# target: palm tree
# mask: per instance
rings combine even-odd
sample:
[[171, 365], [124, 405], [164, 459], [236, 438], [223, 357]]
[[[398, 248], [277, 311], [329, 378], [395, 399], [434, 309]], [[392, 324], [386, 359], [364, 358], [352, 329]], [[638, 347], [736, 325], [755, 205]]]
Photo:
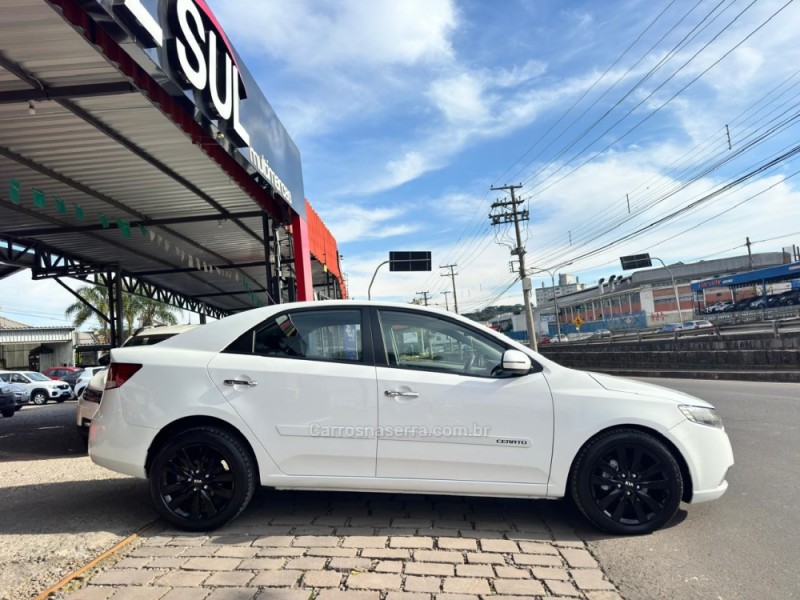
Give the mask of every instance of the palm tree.
[[176, 309], [161, 302], [143, 297], [136, 296], [132, 298], [132, 303], [135, 310], [135, 314], [140, 318], [140, 326], [153, 326], [158, 322], [161, 324], [173, 325], [177, 324], [177, 319], [174, 313]]
[[[142, 326], [155, 324], [155, 321], [166, 324], [177, 324], [177, 319], [174, 313], [177, 309], [157, 301], [129, 294], [123, 292], [122, 303], [122, 311], [126, 329], [122, 338], [132, 334], [138, 317]], [[108, 314], [109, 310], [108, 296], [105, 288], [100, 286], [86, 285], [77, 289], [76, 293], [104, 314]], [[65, 315], [73, 320], [74, 327], [80, 328], [91, 318], [97, 315], [81, 301], [77, 301], [65, 309]], [[109, 336], [108, 325], [103, 319], [99, 319], [100, 323], [99, 333], [107, 341]]]
[[[104, 314], [108, 314], [109, 303], [107, 294], [105, 288], [87, 285], [79, 288], [75, 293]], [[76, 302], [68, 306], [65, 312], [66, 318], [71, 318], [76, 329], [80, 328], [89, 320], [97, 315], [87, 305], [80, 301]], [[108, 324], [104, 319], [99, 319], [100, 325], [98, 332], [106, 342], [109, 338]]]

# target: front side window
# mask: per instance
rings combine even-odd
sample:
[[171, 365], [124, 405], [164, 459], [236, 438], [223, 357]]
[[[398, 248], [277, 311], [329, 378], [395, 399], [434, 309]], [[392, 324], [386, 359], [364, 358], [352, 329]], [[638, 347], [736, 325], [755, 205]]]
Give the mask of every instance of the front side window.
[[493, 339], [452, 321], [434, 316], [391, 310], [379, 310], [378, 313], [386, 360], [389, 365], [410, 369], [430, 370], [474, 376], [497, 376], [500, 372], [505, 348]]
[[226, 352], [286, 358], [301, 358], [326, 361], [362, 361], [363, 357], [361, 317], [361, 311], [349, 309], [339, 310], [313, 310], [284, 313], [270, 319], [243, 335], [227, 348]]

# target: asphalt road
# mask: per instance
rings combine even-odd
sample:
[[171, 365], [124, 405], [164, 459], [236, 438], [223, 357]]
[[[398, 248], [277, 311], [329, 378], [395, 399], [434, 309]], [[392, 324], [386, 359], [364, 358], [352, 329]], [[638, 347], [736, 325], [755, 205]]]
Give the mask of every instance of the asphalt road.
[[786, 600], [800, 597], [800, 571], [797, 566], [800, 555], [800, 385], [788, 383], [762, 383], [665, 379], [646, 381], [686, 392], [708, 400], [717, 407], [732, 441], [736, 463], [729, 476], [729, 490], [719, 501], [684, 507], [675, 524], [651, 535], [637, 538], [617, 538], [598, 535], [576, 519], [574, 523], [578, 534], [590, 541], [590, 547], [612, 580], [618, 585], [626, 600]]

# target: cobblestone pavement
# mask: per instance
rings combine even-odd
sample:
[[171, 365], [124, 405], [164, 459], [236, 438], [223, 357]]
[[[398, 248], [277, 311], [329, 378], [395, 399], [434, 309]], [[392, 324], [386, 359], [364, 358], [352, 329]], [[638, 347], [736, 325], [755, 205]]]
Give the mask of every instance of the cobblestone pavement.
[[138, 540], [54, 597], [72, 600], [466, 600], [514, 598], [574, 598], [588, 600], [622, 600], [616, 587], [609, 581], [584, 543], [562, 522], [541, 516], [549, 502], [436, 496], [262, 491], [241, 518], [212, 533], [190, 534], [169, 528], [151, 529]]

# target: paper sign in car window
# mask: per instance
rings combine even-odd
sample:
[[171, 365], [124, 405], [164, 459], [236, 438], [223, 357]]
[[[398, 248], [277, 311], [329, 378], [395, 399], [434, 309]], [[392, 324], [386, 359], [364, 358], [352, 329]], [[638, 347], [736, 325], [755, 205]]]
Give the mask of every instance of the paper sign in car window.
[[285, 337], [291, 337], [297, 334], [297, 329], [291, 319], [288, 315], [284, 315], [277, 318], [276, 321], [278, 325], [283, 333]]

